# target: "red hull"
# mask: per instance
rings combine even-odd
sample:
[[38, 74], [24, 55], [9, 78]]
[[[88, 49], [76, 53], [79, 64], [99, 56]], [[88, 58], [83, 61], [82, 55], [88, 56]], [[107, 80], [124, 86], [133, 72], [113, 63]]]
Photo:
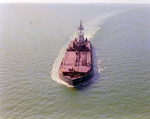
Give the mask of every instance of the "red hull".
[[92, 77], [92, 51], [91, 42], [86, 39], [86, 40], [84, 39], [82, 31], [83, 30], [82, 23], [82, 21], [79, 28], [80, 31], [79, 38], [74, 40], [75, 41], [71, 41], [67, 49], [64, 57], [61, 63], [60, 67], [58, 71], [59, 75], [62, 80], [70, 85], [74, 86], [79, 84], [88, 80]]

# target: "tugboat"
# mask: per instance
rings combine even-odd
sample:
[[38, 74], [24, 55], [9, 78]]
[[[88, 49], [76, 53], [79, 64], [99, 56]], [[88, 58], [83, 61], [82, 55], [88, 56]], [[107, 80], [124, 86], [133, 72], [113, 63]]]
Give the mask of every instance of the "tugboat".
[[70, 42], [70, 43], [67, 49], [64, 57], [62, 61], [58, 71], [60, 79], [72, 86], [76, 86], [85, 82], [86, 82], [91, 79], [93, 73], [92, 66], [92, 49], [91, 42], [86, 39], [88, 38], [84, 39], [84, 32], [83, 34], [84, 27], [82, 25], [82, 21], [80, 21], [80, 26], [78, 28], [79, 32], [78, 34], [78, 38], [75, 38], [75, 40]]

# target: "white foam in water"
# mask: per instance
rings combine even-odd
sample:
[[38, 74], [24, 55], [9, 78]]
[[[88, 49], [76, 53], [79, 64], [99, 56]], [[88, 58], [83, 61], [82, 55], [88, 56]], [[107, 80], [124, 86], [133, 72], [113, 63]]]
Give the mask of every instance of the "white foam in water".
[[60, 84], [66, 85], [69, 86], [68, 84], [61, 80], [60, 79], [58, 74], [58, 70], [60, 66], [62, 60], [64, 56], [64, 54], [66, 50], [67, 46], [68, 46], [70, 41], [66, 43], [62, 48], [59, 53], [59, 54], [56, 59], [53, 65], [53, 68], [51, 72], [51, 76], [53, 80]]
[[[100, 25], [104, 24], [106, 20], [107, 19], [116, 15], [122, 12], [114, 11], [113, 12], [109, 12], [96, 17], [89, 20], [87, 23], [83, 24], [85, 31], [85, 39], [86, 37], [90, 40], [92, 39], [97, 32], [97, 31], [101, 29]], [[63, 47], [60, 51], [53, 65], [53, 68], [51, 72], [51, 76], [53, 80], [60, 84], [62, 84], [67, 86], [69, 87], [73, 87], [71, 86], [60, 79], [58, 74], [58, 70], [60, 66], [62, 60], [66, 51], [66, 49], [68, 46], [70, 42], [69, 40]], [[98, 70], [99, 75], [103, 70], [100, 66], [99, 63], [101, 63], [102, 61], [100, 60], [97, 62], [98, 64], [97, 63]], [[71, 41], [72, 40], [76, 37], [77, 37], [78, 33], [78, 31], [76, 30], [71, 37]], [[93, 76], [93, 80], [94, 79], [98, 76]], [[84, 83], [83, 85], [85, 85]]]
[[85, 37], [87, 37], [90, 41], [92, 39], [97, 32], [97, 31], [101, 29], [101, 27], [100, 26], [105, 23], [106, 19], [107, 19], [116, 15], [122, 12], [120, 11], [121, 12], [117, 11], [114, 11], [110, 12], [103, 14], [100, 15], [95, 17], [96, 18], [91, 18], [88, 22], [84, 24], [84, 27], [86, 32], [85, 33]]

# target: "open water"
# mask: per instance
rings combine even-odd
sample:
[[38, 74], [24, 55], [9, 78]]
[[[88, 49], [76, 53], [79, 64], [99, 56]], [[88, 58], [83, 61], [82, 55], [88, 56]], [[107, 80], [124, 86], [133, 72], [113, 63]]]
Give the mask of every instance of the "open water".
[[[26, 119], [30, 119], [37, 118], [41, 119], [45, 118], [50, 119], [92, 119], [107, 118], [114, 119], [129, 118], [150, 119], [150, 5], [112, 4], [0, 4], [0, 119]], [[88, 84], [75, 88], [69, 86], [60, 81], [57, 71], [66, 49], [69, 41], [74, 39], [77, 35], [77, 29], [81, 20], [83, 21], [85, 36], [91, 41], [93, 48], [93, 64], [94, 76]]]

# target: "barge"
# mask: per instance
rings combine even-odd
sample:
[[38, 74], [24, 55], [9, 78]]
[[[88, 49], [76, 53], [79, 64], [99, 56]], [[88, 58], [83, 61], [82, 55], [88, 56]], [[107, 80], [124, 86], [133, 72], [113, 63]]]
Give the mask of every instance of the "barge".
[[78, 37], [71, 41], [67, 49], [64, 57], [59, 68], [58, 72], [60, 79], [72, 86], [76, 86], [85, 82], [89, 81], [91, 78], [93, 73], [92, 66], [92, 47], [91, 42], [86, 38], [85, 40], [84, 36], [84, 32], [83, 34], [84, 27], [82, 25], [82, 21], [80, 21], [80, 26], [78, 27], [79, 33], [78, 32]]

